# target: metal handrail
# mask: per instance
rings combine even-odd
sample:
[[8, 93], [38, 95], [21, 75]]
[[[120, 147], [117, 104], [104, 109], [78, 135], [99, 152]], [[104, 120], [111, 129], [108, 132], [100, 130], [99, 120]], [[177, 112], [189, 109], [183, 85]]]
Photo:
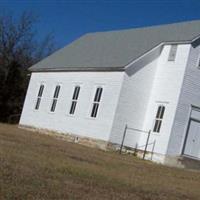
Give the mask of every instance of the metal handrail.
[[127, 129], [134, 130], [140, 132], [148, 133], [149, 131], [142, 130], [140, 129], [132, 128], [127, 126]]
[[120, 148], [120, 155], [122, 153], [123, 145], [124, 147], [124, 142], [127, 130], [127, 129], [132, 130], [134, 130], [140, 132], [147, 133], [148, 134], [146, 142], [144, 151], [143, 155], [143, 159], [145, 159], [146, 151], [147, 153], [147, 148], [149, 144], [150, 134], [151, 136], [151, 130], [147, 131], [143, 130], [130, 127], [129, 128], [127, 124], [126, 123], [125, 127], [122, 140]]

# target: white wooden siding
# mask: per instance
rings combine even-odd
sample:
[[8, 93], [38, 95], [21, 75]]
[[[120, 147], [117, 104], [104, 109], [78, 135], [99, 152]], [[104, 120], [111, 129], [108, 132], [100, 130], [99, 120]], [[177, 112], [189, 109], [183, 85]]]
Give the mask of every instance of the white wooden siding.
[[[166, 154], [166, 152], [176, 152], [180, 153], [180, 147], [184, 139], [183, 130], [179, 127], [186, 127], [190, 105], [192, 103], [200, 106], [198, 102], [200, 98], [200, 84], [198, 80], [200, 74], [200, 70], [195, 67], [199, 50], [193, 49], [194, 53], [190, 55], [192, 62], [192, 70], [188, 67], [183, 87], [187, 88], [180, 94], [189, 53], [190, 48], [189, 44], [178, 45], [178, 47], [175, 61], [168, 61], [170, 45], [165, 45], [146, 55], [140, 60], [128, 67], [125, 72], [55, 72], [33, 73], [30, 82], [20, 122], [20, 124], [57, 131], [65, 133], [72, 133], [78, 135], [104, 140], [120, 144], [122, 139], [124, 129], [126, 124], [130, 127], [147, 131], [153, 127], [157, 106], [161, 104], [166, 106], [165, 112], [160, 133], [153, 133], [150, 139], [150, 143], [156, 140], [154, 152], [162, 154]], [[135, 131], [128, 130], [125, 142], [126, 146], [135, 147], [137, 142], [139, 149], [143, 149], [146, 141], [146, 134]], [[97, 117], [95, 119], [90, 117], [91, 109], [95, 91], [97, 86], [103, 86], [103, 92]], [[78, 103], [76, 109], [75, 115], [69, 115], [69, 109], [71, 105], [71, 99], [74, 88], [77, 83], [81, 88]], [[57, 84], [61, 85], [60, 93], [55, 112], [51, 114], [50, 107], [55, 87]], [[34, 110], [39, 87], [42, 82], [45, 86], [41, 103], [38, 111]], [[175, 116], [179, 97], [185, 100], [180, 100], [176, 117]], [[153, 145], [149, 145], [148, 150], [151, 151]], [[169, 142], [171, 132], [172, 130], [172, 136]], [[179, 140], [180, 146], [176, 145]], [[183, 118], [182, 115], [188, 115]], [[174, 127], [172, 126], [175, 119]]]
[[[121, 143], [124, 128], [126, 123], [130, 127], [147, 131], [153, 128], [153, 125], [158, 104], [164, 104], [166, 107], [163, 121], [160, 133], [153, 133], [151, 136], [150, 143], [156, 141], [154, 152], [166, 154], [168, 142], [177, 105], [185, 70], [190, 47], [190, 45], [178, 45], [177, 53], [175, 62], [168, 61], [168, 57], [170, 48], [170, 45], [165, 45], [159, 57], [150, 62], [130, 76], [126, 75], [123, 85], [119, 101], [111, 134], [110, 141], [117, 143]], [[148, 135], [146, 134], [128, 130], [124, 145], [135, 147], [136, 143], [138, 143], [138, 148], [143, 149]], [[149, 144], [149, 150], [150, 152], [153, 146]]]
[[[21, 125], [33, 126], [38, 128], [42, 128], [67, 133], [71, 133], [82, 136], [105, 140], [107, 141], [110, 133], [119, 95], [124, 74], [123, 72], [55, 72], [33, 73], [32, 74], [20, 122]], [[104, 88], [98, 112], [97, 118], [94, 119], [90, 117], [90, 109], [92, 105], [95, 90], [97, 85]], [[69, 115], [69, 109], [71, 105], [71, 100], [74, 87], [77, 82], [81, 87], [81, 88], [75, 114], [74, 116]], [[56, 84], [61, 84], [60, 93], [54, 114], [50, 112], [50, 108]], [[42, 82], [45, 86], [42, 99], [39, 110], [34, 110], [34, 109], [39, 87]]]
[[170, 155], [179, 155], [182, 153], [183, 145], [185, 138], [188, 121], [190, 116], [191, 106], [192, 105], [199, 107], [200, 107], [200, 70], [197, 65], [198, 65], [198, 61], [200, 54], [200, 46], [195, 47], [197, 48], [191, 47], [191, 48], [187, 65], [186, 72], [184, 78], [183, 84], [179, 101], [177, 108], [176, 116], [175, 117], [171, 135], [167, 153]]
[[[187, 62], [190, 48], [190, 45], [187, 44], [183, 45], [178, 45], [175, 61], [168, 61], [168, 57], [170, 49], [170, 45], [165, 45], [159, 59], [156, 74], [154, 81], [150, 99], [149, 102], [147, 111], [145, 115], [146, 117], [144, 123], [143, 129], [153, 129], [154, 121], [157, 110], [158, 105], [165, 105], [165, 111], [163, 119], [161, 128], [159, 133], [152, 133], [150, 142], [155, 141], [156, 145], [155, 146], [154, 151], [161, 154], [166, 154], [169, 139], [171, 132], [172, 127], [180, 94]], [[144, 143], [146, 139], [144, 136], [141, 140]], [[149, 150], [151, 150], [152, 146], [149, 146]]]

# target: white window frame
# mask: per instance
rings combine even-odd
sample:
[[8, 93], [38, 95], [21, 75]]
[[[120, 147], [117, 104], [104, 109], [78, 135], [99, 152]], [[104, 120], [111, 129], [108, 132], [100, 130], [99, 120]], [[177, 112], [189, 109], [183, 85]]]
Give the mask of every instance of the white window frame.
[[[60, 84], [57, 84], [54, 90], [53, 94], [53, 98], [51, 103], [50, 112], [53, 113], [55, 112], [58, 100], [59, 94], [60, 94], [61, 86]], [[57, 88], [59, 88], [59, 89], [57, 92]]]
[[159, 104], [157, 107], [155, 118], [153, 128], [153, 132], [156, 133], [160, 133], [163, 121], [164, 116], [166, 111], [166, 106], [162, 104]]
[[[102, 101], [103, 94], [104, 88], [102, 85], [99, 85], [95, 87], [95, 91], [93, 95], [92, 105], [90, 111], [90, 118], [94, 119], [98, 117], [99, 110], [101, 101]], [[100, 96], [100, 98], [98, 93], [98, 97], [97, 95], [96, 97], [98, 89], [101, 89]], [[93, 109], [95, 109], [94, 113], [93, 114]]]
[[178, 45], [176, 44], [172, 44], [170, 47], [169, 53], [168, 56], [168, 61], [172, 62], [175, 61], [177, 53]]
[[[39, 87], [39, 88], [36, 101], [34, 108], [34, 110], [38, 111], [40, 107], [42, 98], [44, 91], [45, 87], [44, 83], [41, 83]], [[42, 89], [41, 91], [41, 87], [43, 87]]]
[[[80, 85], [75, 85], [74, 88], [71, 100], [71, 103], [69, 111], [69, 115], [75, 115], [75, 113], [77, 106], [80, 93], [81, 87]], [[78, 88], [78, 93], [76, 92], [76, 88]]]

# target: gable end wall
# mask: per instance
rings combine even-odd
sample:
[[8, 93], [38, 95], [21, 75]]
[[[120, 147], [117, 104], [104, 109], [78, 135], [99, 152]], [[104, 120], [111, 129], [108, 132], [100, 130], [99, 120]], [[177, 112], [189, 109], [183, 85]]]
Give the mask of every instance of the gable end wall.
[[[190, 44], [179, 44], [177, 51], [176, 60], [173, 62], [168, 61], [168, 57], [170, 49], [170, 45], [164, 45], [159, 54], [155, 55], [151, 55], [143, 58], [148, 62], [144, 61], [140, 63], [145, 65], [137, 66], [139, 70], [135, 70], [133, 74], [131, 75], [126, 74], [116, 112], [110, 139], [111, 142], [121, 144], [126, 123], [131, 128], [133, 128], [145, 131], [152, 130], [158, 105], [163, 103], [166, 107], [166, 109], [160, 133], [152, 133], [148, 147], [148, 151], [153, 151], [157, 153], [165, 155], [167, 150], [168, 143], [178, 102], [189, 53], [190, 48]], [[139, 131], [127, 129], [124, 145], [127, 146], [140, 149], [144, 149], [146, 142], [147, 134]], [[155, 146], [153, 146], [154, 140], [155, 142]]]
[[172, 130], [167, 153], [169, 155], [177, 156], [181, 154], [183, 149], [183, 145], [185, 140], [186, 132], [188, 124], [188, 121], [190, 117], [191, 105], [196, 106], [200, 108], [200, 69], [198, 69], [197, 64], [198, 60], [200, 57], [200, 46], [195, 47], [191, 46], [190, 52], [187, 65], [183, 83], [181, 92], [178, 104], [176, 113]]

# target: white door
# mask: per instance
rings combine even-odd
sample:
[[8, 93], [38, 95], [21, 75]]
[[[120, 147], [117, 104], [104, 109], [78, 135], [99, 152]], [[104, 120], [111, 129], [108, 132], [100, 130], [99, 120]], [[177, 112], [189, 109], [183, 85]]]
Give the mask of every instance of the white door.
[[190, 119], [188, 131], [187, 136], [184, 152], [185, 155], [188, 155], [193, 157], [200, 158], [200, 121], [192, 119]]

